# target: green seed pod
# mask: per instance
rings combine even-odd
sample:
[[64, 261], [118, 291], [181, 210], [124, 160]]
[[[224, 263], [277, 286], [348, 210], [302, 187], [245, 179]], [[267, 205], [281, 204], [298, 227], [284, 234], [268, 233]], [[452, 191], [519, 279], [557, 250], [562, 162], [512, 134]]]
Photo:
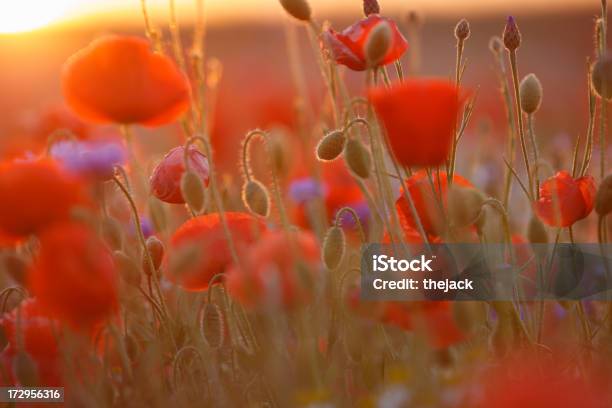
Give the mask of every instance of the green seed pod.
[[119, 222], [115, 219], [111, 217], [106, 217], [102, 219], [100, 228], [102, 237], [109, 247], [114, 250], [121, 250], [123, 246], [123, 237], [122, 228]]
[[602, 181], [597, 192], [595, 202], [595, 209], [598, 215], [602, 217], [606, 216], [612, 212], [612, 175], [609, 175]]
[[388, 53], [390, 48], [393, 36], [392, 30], [390, 24], [384, 21], [374, 27], [369, 34], [365, 42], [364, 52], [368, 66], [373, 67], [378, 66]]
[[324, 263], [328, 269], [332, 270], [336, 269], [341, 262], [344, 256], [346, 245], [345, 234], [341, 227], [337, 226], [333, 226], [326, 233], [323, 243], [323, 259]]
[[[156, 272], [159, 270], [162, 261], [164, 256], [165, 249], [163, 244], [158, 238], [154, 236], [150, 236], [146, 241], [146, 246], [148, 251], [150, 255]], [[143, 253], [142, 265], [143, 269], [147, 275], [151, 274], [149, 263], [145, 254]]]
[[19, 351], [13, 360], [13, 372], [20, 385], [28, 387], [34, 387], [38, 385], [38, 370], [37, 366], [35, 362], [30, 355], [23, 351]]
[[346, 138], [343, 131], [337, 130], [329, 133], [322, 138], [317, 146], [316, 153], [317, 151], [317, 158], [322, 161], [332, 161], [336, 159], [342, 152], [344, 148], [346, 142]]
[[607, 54], [600, 57], [593, 65], [591, 75], [591, 81], [592, 87], [596, 93], [598, 95], [602, 98], [608, 100], [612, 100], [612, 55]]
[[541, 104], [543, 91], [542, 86], [538, 78], [533, 74], [529, 74], [520, 82], [520, 103], [522, 111], [528, 114], [532, 114], [538, 111]]
[[205, 199], [205, 188], [203, 182], [197, 174], [191, 171], [187, 171], [182, 175], [181, 182], [181, 190], [183, 198], [194, 212], [199, 213], [204, 209]]
[[135, 262], [122, 251], [115, 251], [113, 254], [113, 258], [116, 266], [120, 273], [120, 275], [125, 282], [130, 285], [136, 287], [140, 287], [141, 278], [141, 274], [140, 270]]
[[310, 21], [311, 17], [311, 10], [309, 5], [306, 0], [279, 0], [282, 6], [286, 12], [295, 18], [302, 21]]
[[470, 34], [471, 34], [469, 22], [465, 19], [461, 19], [457, 24], [455, 27], [455, 31], [454, 32], [456, 39], [460, 41], [464, 41], [469, 38]]
[[242, 195], [243, 202], [252, 213], [265, 218], [269, 215], [270, 203], [269, 195], [266, 188], [259, 182], [254, 180], [250, 180], [243, 186]]
[[369, 177], [370, 173], [371, 159], [368, 151], [362, 143], [358, 139], [350, 138], [345, 145], [344, 155], [346, 163], [349, 169], [357, 176], [365, 179]]
[[206, 303], [202, 310], [200, 318], [200, 332], [207, 345], [213, 349], [218, 349], [223, 345], [225, 338], [225, 323], [222, 311], [220, 307], [213, 303]]

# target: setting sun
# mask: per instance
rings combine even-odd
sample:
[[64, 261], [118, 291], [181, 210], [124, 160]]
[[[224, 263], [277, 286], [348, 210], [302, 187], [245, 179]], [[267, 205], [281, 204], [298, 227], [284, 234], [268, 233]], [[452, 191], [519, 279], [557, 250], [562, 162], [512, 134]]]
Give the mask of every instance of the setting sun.
[[18, 1], [11, 1], [4, 5], [0, 14], [0, 33], [15, 33], [33, 30], [47, 25], [54, 22], [64, 15], [75, 2], [75, 0], [58, 0], [54, 1], [40, 0], [20, 0]]

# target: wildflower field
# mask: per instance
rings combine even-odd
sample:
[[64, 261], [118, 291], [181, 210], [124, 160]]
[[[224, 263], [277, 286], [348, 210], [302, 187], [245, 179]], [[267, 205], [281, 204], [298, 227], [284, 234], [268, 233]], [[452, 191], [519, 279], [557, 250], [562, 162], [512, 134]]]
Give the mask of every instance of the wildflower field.
[[[223, 43], [211, 53], [204, 0], [195, 0], [194, 24], [182, 25], [171, 0], [164, 25], [150, 15], [148, 1], [141, 0], [140, 32], [100, 34], [70, 55], [52, 75], [61, 90], [61, 100], [32, 114], [25, 125], [9, 114], [0, 119], [0, 387], [63, 387], [63, 402], [12, 401], [0, 406], [137, 407], [373, 407], [549, 408], [612, 406], [612, 303], [601, 297], [571, 297], [555, 286], [556, 298], [539, 296], [545, 279], [563, 276], [564, 264], [555, 261], [558, 248], [590, 246], [598, 253], [596, 294], [611, 290], [612, 256], [612, 165], [608, 120], [612, 95], [612, 54], [608, 50], [607, 0], [593, 1], [586, 49], [566, 42], [565, 62], [556, 57], [555, 44], [521, 54], [531, 39], [521, 29], [521, 16], [498, 20], [477, 65], [468, 58], [476, 33], [468, 18], [435, 26], [436, 36], [447, 48], [424, 50], [427, 22], [421, 14], [386, 15], [385, 0], [353, 0], [353, 22], [331, 23], [305, 0], [270, 0], [283, 14], [285, 29], [259, 36], [260, 67], [248, 43]], [[455, 245], [500, 249], [495, 270], [511, 280], [511, 296], [456, 299], [439, 294], [409, 300], [372, 299], [364, 295], [364, 250], [373, 246], [420, 256]], [[430, 73], [423, 69], [423, 56], [450, 51], [452, 63]], [[447, 277], [449, 264], [438, 254], [434, 272]], [[576, 285], [588, 272], [580, 266], [570, 278]], [[530, 36], [547, 27], [531, 21]], [[568, 28], [563, 37], [581, 36]]]

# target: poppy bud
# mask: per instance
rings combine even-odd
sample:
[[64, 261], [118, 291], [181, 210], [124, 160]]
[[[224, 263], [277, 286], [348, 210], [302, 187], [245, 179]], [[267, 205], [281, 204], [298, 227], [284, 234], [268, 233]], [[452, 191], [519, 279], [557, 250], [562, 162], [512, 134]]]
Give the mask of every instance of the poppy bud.
[[200, 321], [200, 331], [204, 340], [210, 348], [217, 349], [222, 346], [225, 338], [225, 329], [226, 329], [222, 311], [220, 307], [213, 303], [206, 303], [202, 311]]
[[346, 142], [346, 138], [343, 131], [337, 130], [326, 134], [320, 141], [317, 147], [317, 158], [322, 161], [330, 161], [334, 160], [341, 154]]
[[538, 78], [533, 74], [529, 74], [520, 82], [520, 103], [522, 111], [528, 114], [533, 114], [540, 108], [542, 97], [542, 86]]
[[465, 227], [476, 222], [482, 218], [481, 211], [482, 203], [485, 201], [483, 196], [477, 189], [462, 187], [454, 184], [449, 190], [447, 194], [448, 206], [448, 216], [452, 225], [456, 227]]
[[602, 182], [597, 192], [595, 202], [595, 210], [599, 216], [604, 217], [612, 212], [612, 175], [608, 175]]
[[460, 41], [464, 41], [469, 38], [471, 32], [469, 22], [465, 19], [461, 19], [457, 24], [455, 27], [455, 32], [454, 32], [456, 39]]
[[520, 47], [521, 41], [521, 35], [515, 20], [513, 16], [509, 16], [503, 33], [503, 41], [506, 48], [510, 51], [514, 51]]
[[377, 0], [364, 0], [363, 3], [363, 8], [364, 14], [366, 17], [372, 14], [379, 14], [380, 12], [380, 7]]
[[548, 235], [543, 223], [542, 223], [538, 217], [532, 216], [529, 222], [527, 230], [527, 237], [530, 243], [537, 244], [548, 244]]
[[306, 0], [279, 0], [282, 6], [290, 15], [299, 20], [304, 21], [310, 21], [311, 17], [311, 10], [309, 5]]
[[391, 45], [393, 34], [390, 24], [386, 21], [383, 20], [372, 29], [367, 38], [364, 45], [364, 53], [367, 62], [370, 67], [375, 67], [383, 60], [388, 53]]
[[181, 190], [183, 198], [193, 211], [200, 213], [204, 209], [205, 199], [205, 192], [203, 183], [196, 173], [187, 170], [182, 176], [181, 181]]
[[242, 197], [243, 201], [249, 210], [253, 213], [262, 217], [267, 217], [269, 214], [270, 202], [269, 195], [266, 188], [259, 182], [254, 180], [250, 180], [243, 186]]
[[16, 254], [8, 253], [0, 258], [0, 264], [1, 270], [3, 270], [16, 282], [21, 285], [25, 286], [26, 282], [26, 277], [28, 266], [24, 260]]
[[349, 169], [357, 176], [364, 179], [369, 177], [370, 173], [370, 168], [371, 162], [369, 152], [358, 139], [352, 138], [347, 141], [345, 146], [344, 157]]
[[324, 263], [328, 269], [332, 270], [336, 269], [343, 259], [346, 244], [345, 241], [345, 234], [341, 227], [336, 225], [330, 228], [326, 234], [323, 243], [323, 259]]
[[[158, 271], [164, 256], [164, 245], [158, 238], [154, 236], [150, 236], [146, 241], [147, 250], [151, 257], [155, 271]], [[144, 272], [148, 275], [152, 274], [147, 257], [143, 254], [142, 264]]]
[[602, 56], [593, 64], [591, 78], [591, 84], [596, 93], [602, 98], [608, 100], [612, 99], [612, 55], [607, 54]]
[[103, 239], [110, 248], [114, 250], [121, 250], [123, 246], [123, 239], [122, 228], [120, 224], [116, 219], [109, 217], [105, 217], [101, 222], [101, 234]]
[[139, 269], [136, 263], [122, 251], [114, 251], [113, 257], [115, 264], [123, 280], [128, 284], [135, 287], [139, 287], [141, 280], [141, 274]]
[[494, 36], [493, 38], [492, 36], [489, 42], [489, 48], [492, 53], [496, 55], [500, 54], [503, 48], [503, 44], [502, 40], [498, 36]]
[[32, 387], [37, 386], [38, 382], [38, 370], [37, 366], [35, 362], [30, 355], [22, 351], [17, 353], [13, 360], [13, 372], [15, 377], [18, 381], [21, 386]]

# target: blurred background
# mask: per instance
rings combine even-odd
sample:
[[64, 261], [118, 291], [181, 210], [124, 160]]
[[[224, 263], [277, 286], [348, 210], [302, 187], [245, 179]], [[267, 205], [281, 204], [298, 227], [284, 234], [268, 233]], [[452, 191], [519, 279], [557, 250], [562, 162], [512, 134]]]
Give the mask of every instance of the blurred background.
[[[555, 151], [571, 149], [573, 137], [585, 133], [587, 112], [586, 59], [593, 55], [593, 21], [599, 10], [598, 0], [400, 0], [380, 0], [382, 13], [394, 18], [411, 41], [409, 14], [416, 11], [422, 24], [418, 35], [420, 44], [415, 43], [404, 59], [418, 52], [421, 74], [451, 77], [454, 71], [455, 45], [453, 34], [454, 24], [463, 16], [470, 21], [473, 33], [466, 46], [467, 68], [463, 83], [480, 94], [468, 139], [484, 128], [493, 143], [505, 135], [505, 122], [492, 55], [488, 48], [490, 36], [501, 34], [508, 14], [517, 17], [524, 41], [519, 51], [520, 76], [533, 72], [539, 76], [544, 88], [544, 103], [537, 119], [539, 140], [555, 140]], [[232, 140], [239, 140], [245, 130], [258, 126], [290, 125], [294, 120], [295, 89], [287, 54], [287, 33], [296, 33], [304, 70], [314, 102], [323, 89], [305, 30], [284, 14], [277, 0], [202, 0], [208, 29], [206, 37], [207, 56], [217, 58], [223, 65], [213, 137], [228, 141], [226, 163], [235, 167]], [[57, 108], [62, 102], [60, 87], [61, 69], [65, 59], [100, 35], [111, 33], [144, 34], [140, 0], [20, 0], [3, 2], [0, 15], [0, 147], [22, 142], [44, 113]], [[339, 31], [361, 17], [361, 0], [310, 0], [318, 22], [328, 21]], [[176, 0], [178, 19], [186, 49], [192, 40], [197, 0]], [[168, 39], [169, 0], [149, 0], [147, 4], [154, 23]], [[362, 74], [346, 72], [347, 81], [355, 85], [355, 92], [361, 92]]]

